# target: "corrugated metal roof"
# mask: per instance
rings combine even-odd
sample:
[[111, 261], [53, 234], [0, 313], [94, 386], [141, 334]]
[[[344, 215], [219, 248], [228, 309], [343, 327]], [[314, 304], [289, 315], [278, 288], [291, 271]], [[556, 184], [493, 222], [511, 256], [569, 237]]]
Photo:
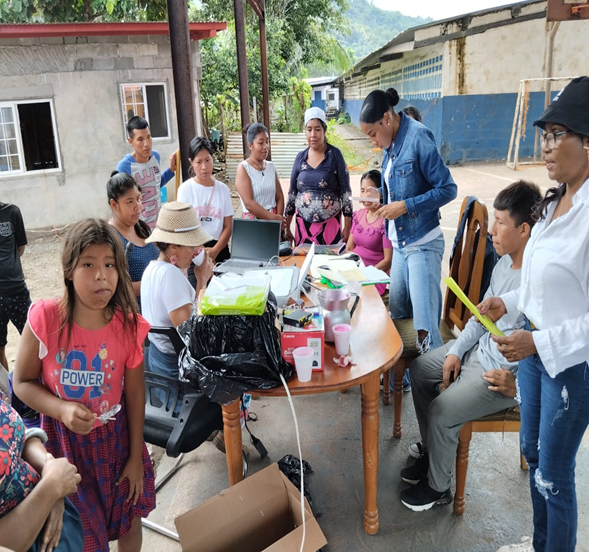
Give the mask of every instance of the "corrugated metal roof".
[[[289, 178], [291, 174], [294, 161], [299, 152], [307, 147], [307, 141], [304, 133], [279, 133], [273, 132], [271, 135], [271, 147], [272, 161], [276, 167], [279, 178]], [[242, 133], [230, 133], [228, 137], [227, 144], [226, 172], [228, 180], [234, 183], [238, 164], [243, 160], [242, 137]]]

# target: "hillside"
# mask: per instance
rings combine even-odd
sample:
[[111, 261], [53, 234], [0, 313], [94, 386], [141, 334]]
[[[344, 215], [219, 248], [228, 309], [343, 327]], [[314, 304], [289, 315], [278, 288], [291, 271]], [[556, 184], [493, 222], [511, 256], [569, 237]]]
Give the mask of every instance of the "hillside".
[[354, 63], [393, 39], [396, 35], [408, 28], [420, 25], [429, 22], [431, 18], [412, 17], [406, 16], [397, 11], [387, 11], [373, 6], [370, 0], [348, 0], [350, 7], [346, 14], [351, 31], [350, 35], [337, 37], [344, 48], [353, 50], [354, 56]]

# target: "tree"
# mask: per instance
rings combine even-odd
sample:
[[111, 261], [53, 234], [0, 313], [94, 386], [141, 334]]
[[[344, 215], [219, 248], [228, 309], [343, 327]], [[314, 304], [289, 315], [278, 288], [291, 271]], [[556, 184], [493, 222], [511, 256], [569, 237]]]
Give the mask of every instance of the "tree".
[[73, 22], [116, 21], [165, 20], [167, 16], [167, 0], [0, 0], [0, 21], [22, 23], [37, 19], [44, 22]]
[[[266, 0], [266, 14], [267, 36], [270, 37], [269, 25], [279, 25], [281, 31], [279, 53], [293, 74], [303, 65], [316, 61], [324, 61], [328, 62], [333, 60], [333, 43], [327, 38], [335, 32], [347, 32], [348, 22], [345, 14], [348, 7], [347, 0]], [[234, 21], [233, 0], [202, 0], [192, 4], [190, 12], [191, 20], [213, 20]], [[258, 19], [246, 0], [244, 6], [246, 28], [257, 29]]]

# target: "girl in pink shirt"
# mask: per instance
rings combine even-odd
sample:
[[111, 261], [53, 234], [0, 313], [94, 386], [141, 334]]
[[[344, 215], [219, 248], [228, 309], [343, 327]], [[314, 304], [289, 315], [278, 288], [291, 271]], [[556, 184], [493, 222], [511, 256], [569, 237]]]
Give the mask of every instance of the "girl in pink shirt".
[[[392, 258], [392, 244], [386, 235], [384, 219], [376, 216], [376, 212], [381, 206], [381, 193], [379, 188], [381, 183], [381, 173], [377, 170], [372, 170], [363, 174], [361, 180], [361, 196], [372, 199], [377, 199], [377, 202], [361, 202], [364, 208], [353, 212], [352, 228], [347, 244], [347, 250], [352, 251], [360, 256], [365, 265], [375, 267], [386, 272], [390, 270]], [[386, 284], [377, 284], [376, 288], [381, 296], [386, 292]]]
[[81, 484], [72, 499], [81, 516], [84, 530], [84, 552], [109, 552], [109, 540], [119, 540], [119, 550], [140, 551], [142, 539], [140, 517], [146, 517], [155, 507], [154, 472], [143, 438], [145, 396], [142, 345], [150, 326], [137, 312], [137, 303], [125, 262], [122, 243], [113, 228], [102, 220], [86, 219], [73, 226], [66, 237], [62, 256], [65, 290], [62, 300], [40, 300], [31, 307], [17, 356], [14, 381], [16, 394], [42, 414], [42, 426], [48, 436], [47, 450], [56, 457], [65, 457], [76, 466], [81, 476]]

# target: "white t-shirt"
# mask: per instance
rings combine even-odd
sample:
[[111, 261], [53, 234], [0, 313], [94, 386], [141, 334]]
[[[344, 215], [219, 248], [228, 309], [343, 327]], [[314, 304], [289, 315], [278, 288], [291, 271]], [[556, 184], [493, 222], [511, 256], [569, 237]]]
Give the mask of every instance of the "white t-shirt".
[[[167, 262], [155, 260], [148, 265], [143, 274], [141, 282], [142, 315], [152, 326], [169, 327], [173, 326], [169, 313], [187, 304], [195, 302], [195, 291], [179, 268]], [[167, 336], [149, 333], [148, 338], [162, 353], [175, 354], [174, 348]]]
[[207, 232], [212, 236], [214, 240], [218, 240], [222, 232], [223, 228], [224, 217], [230, 216], [234, 216], [234, 212], [229, 189], [225, 183], [215, 180], [214, 188], [196, 183], [192, 178], [183, 183], [178, 190], [177, 201], [189, 203], [194, 206], [203, 228]]

